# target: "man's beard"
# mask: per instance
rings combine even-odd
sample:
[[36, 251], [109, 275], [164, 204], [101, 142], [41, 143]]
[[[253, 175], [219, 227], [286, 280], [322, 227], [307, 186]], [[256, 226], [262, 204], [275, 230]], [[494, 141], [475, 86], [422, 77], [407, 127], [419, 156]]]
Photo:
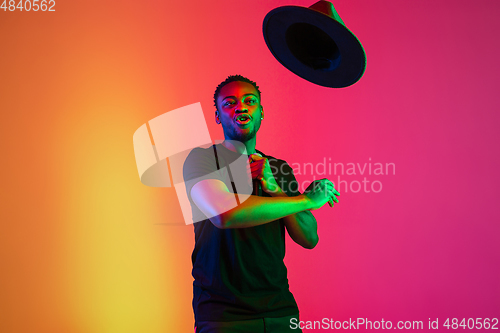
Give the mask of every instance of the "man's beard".
[[225, 133], [227, 138], [233, 140], [235, 140], [241, 142], [245, 142], [252, 139], [256, 136], [258, 129], [255, 125], [257, 124], [255, 124], [250, 132], [246, 133], [242, 133], [239, 129], [239, 128], [232, 126], [228, 126], [228, 131], [224, 130], [224, 134]]

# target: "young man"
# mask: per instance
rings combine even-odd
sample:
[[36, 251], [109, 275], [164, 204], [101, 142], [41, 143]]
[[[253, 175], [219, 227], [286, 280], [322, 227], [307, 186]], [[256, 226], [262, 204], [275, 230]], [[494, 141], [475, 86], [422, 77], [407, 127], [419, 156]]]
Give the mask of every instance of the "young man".
[[[290, 328], [290, 321], [299, 315], [298, 307], [289, 289], [286, 267], [283, 262], [285, 251], [285, 230], [296, 243], [308, 249], [314, 248], [318, 241], [316, 220], [310, 211], [321, 207], [328, 201], [332, 207], [338, 193], [331, 182], [326, 179], [315, 181], [301, 194], [291, 168], [287, 163], [256, 150], [256, 135], [264, 118], [260, 92], [256, 83], [239, 75], [229, 77], [217, 87], [214, 98], [216, 108], [215, 121], [222, 126], [225, 138], [223, 143], [207, 149], [196, 148], [190, 153], [184, 165], [184, 175], [187, 191], [193, 210], [195, 234], [195, 248], [192, 255], [194, 284], [193, 306], [197, 333], [259, 332], [300, 332]], [[249, 159], [255, 194], [235, 203], [235, 180], [231, 173], [231, 164], [243, 155]]]

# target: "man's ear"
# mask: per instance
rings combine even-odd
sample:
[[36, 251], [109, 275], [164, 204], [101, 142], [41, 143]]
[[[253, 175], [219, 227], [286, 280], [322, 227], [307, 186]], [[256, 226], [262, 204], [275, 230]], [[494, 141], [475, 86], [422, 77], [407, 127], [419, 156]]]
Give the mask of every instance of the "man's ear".
[[220, 122], [219, 113], [218, 111], [215, 111], [215, 122], [218, 124], [222, 123]]
[[264, 117], [264, 115], [263, 106], [262, 105], [260, 106], [261, 110], [261, 121]]

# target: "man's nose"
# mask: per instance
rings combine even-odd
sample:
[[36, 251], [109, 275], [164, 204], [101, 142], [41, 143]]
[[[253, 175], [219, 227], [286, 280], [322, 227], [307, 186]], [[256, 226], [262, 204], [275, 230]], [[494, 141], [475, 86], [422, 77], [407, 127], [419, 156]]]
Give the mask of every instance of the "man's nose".
[[248, 109], [244, 103], [240, 101], [240, 103], [239, 101], [235, 108], [235, 112], [240, 113], [247, 113], [248, 111]]

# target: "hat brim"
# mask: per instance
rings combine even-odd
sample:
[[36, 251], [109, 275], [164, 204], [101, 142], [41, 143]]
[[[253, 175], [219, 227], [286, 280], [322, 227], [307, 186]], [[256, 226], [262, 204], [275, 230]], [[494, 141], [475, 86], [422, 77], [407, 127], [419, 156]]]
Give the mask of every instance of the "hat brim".
[[[338, 88], [350, 86], [360, 79], [366, 69], [366, 57], [365, 52], [361, 44], [354, 34], [343, 25], [332, 18], [318, 11], [304, 7], [294, 6], [283, 6], [270, 11], [266, 16], [263, 23], [263, 32], [265, 41], [272, 54], [285, 67], [297, 75], [313, 83], [327, 87]], [[287, 42], [287, 30], [297, 23], [305, 23], [317, 27], [329, 36], [334, 42], [338, 48], [338, 63], [333, 70], [316, 69], [298, 59], [291, 51]]]

